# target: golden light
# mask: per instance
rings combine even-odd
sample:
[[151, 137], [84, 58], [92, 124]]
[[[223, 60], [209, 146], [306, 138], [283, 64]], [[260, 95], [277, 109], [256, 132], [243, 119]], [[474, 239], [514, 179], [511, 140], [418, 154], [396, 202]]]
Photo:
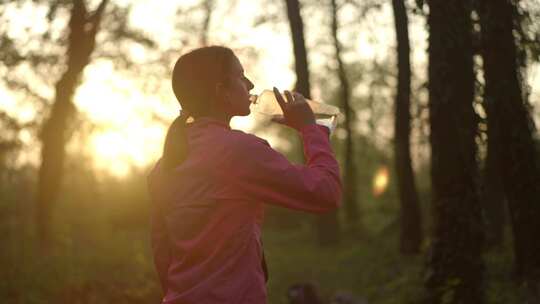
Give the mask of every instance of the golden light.
[[75, 101], [78, 109], [91, 121], [100, 128], [92, 132], [88, 139], [87, 151], [93, 158], [96, 169], [107, 172], [120, 177], [125, 176], [134, 168], [140, 168], [151, 164], [161, 155], [162, 144], [167, 125], [152, 120], [153, 113], [161, 112], [175, 113], [175, 104], [171, 102], [170, 109], [160, 109], [166, 105], [163, 97], [147, 95], [138, 89], [135, 80], [126, 78], [114, 72], [114, 68], [110, 62], [104, 61], [99, 61], [85, 69], [86, 80], [78, 89]]
[[389, 179], [389, 171], [387, 167], [383, 166], [377, 170], [375, 175], [373, 179], [373, 194], [375, 197], [379, 196], [386, 191], [388, 185]]
[[134, 124], [124, 129], [110, 129], [103, 132], [97, 132], [91, 135], [89, 148], [91, 153], [94, 157], [95, 166], [98, 169], [107, 171], [119, 177], [127, 175], [132, 167], [144, 167], [159, 157], [162, 147], [162, 141], [164, 130], [158, 126], [147, 126]]
[[[163, 140], [168, 124], [155, 121], [154, 114], [166, 121], [172, 121], [178, 112], [178, 105], [170, 87], [168, 76], [164, 76], [165, 92], [146, 92], [144, 88], [149, 82], [146, 75], [135, 76], [119, 72], [111, 60], [97, 56], [85, 69], [83, 80], [77, 91], [74, 102], [82, 117], [98, 127], [89, 134], [84, 148], [92, 157], [97, 168], [119, 176], [126, 176], [132, 167], [142, 167], [153, 164], [161, 153]], [[274, 27], [269, 25], [253, 26], [253, 20], [245, 17], [257, 15], [262, 6], [255, 1], [242, 1], [236, 10], [228, 10], [231, 5], [225, 2], [215, 9], [218, 22], [211, 22], [209, 30], [211, 43], [232, 46], [238, 53], [244, 63], [247, 74], [255, 83], [254, 93], [276, 86], [281, 89], [291, 88], [294, 84], [296, 77], [290, 67], [294, 61], [290, 36], [286, 32], [276, 31]], [[180, 4], [173, 1], [161, 1], [159, 5], [150, 0], [133, 1], [130, 19], [134, 27], [140, 29], [157, 41], [159, 48], [165, 50], [179, 48], [176, 29], [173, 25], [177, 20], [176, 13]], [[46, 9], [37, 10], [33, 4], [27, 4], [23, 10], [13, 10], [23, 18], [10, 18], [24, 23], [13, 27], [17, 31], [9, 34], [14, 37], [24, 36], [27, 27], [40, 34], [47, 28]], [[366, 59], [381, 55], [386, 46], [379, 47], [365, 35], [361, 35], [362, 40], [354, 45], [361, 57]], [[128, 47], [126, 55], [137, 63], [145, 61], [149, 55], [141, 45], [133, 44]], [[266, 138], [272, 145], [288, 149], [288, 142], [280, 139], [278, 133], [262, 130], [253, 133]], [[36, 114], [31, 106], [27, 109], [13, 101], [13, 110], [23, 121], [35, 119]], [[250, 132], [253, 126], [253, 117], [237, 117], [230, 123], [233, 128]], [[324, 52], [314, 52], [310, 55], [315, 69], [326, 66], [327, 59]], [[10, 109], [9, 100], [15, 100], [15, 96], [6, 96], [9, 89], [0, 87], [1, 110]], [[323, 13], [305, 20], [310, 26], [318, 27]], [[341, 17], [344, 21], [355, 20], [354, 10], [342, 10], [347, 14]], [[184, 0], [181, 6], [188, 7], [198, 2], [193, 0]], [[314, 99], [320, 99], [320, 88], [314, 87]], [[256, 52], [257, 56], [249, 55]], [[392, 32], [392, 26], [387, 31]]]

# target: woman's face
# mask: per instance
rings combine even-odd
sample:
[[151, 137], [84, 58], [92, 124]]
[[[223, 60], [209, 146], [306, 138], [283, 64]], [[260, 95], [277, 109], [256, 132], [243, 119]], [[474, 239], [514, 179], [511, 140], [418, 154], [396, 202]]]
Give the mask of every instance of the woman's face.
[[223, 97], [222, 103], [225, 107], [225, 110], [230, 117], [237, 116], [246, 116], [250, 114], [250, 104], [251, 104], [249, 91], [254, 87], [253, 83], [244, 75], [244, 70], [240, 62], [235, 55], [228, 75], [227, 76], [229, 80], [228, 85], [222, 87], [223, 91], [219, 95]]

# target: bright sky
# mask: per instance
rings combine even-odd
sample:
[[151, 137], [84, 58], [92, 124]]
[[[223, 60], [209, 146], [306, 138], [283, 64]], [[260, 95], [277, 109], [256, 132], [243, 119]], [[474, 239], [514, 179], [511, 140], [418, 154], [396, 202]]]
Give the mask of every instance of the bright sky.
[[[144, 79], [136, 79], [117, 72], [110, 61], [96, 60], [84, 72], [84, 81], [77, 91], [75, 101], [77, 108], [100, 127], [91, 134], [86, 147], [87, 151], [94, 156], [95, 166], [119, 176], [127, 174], [132, 166], [142, 167], [154, 162], [161, 153], [166, 125], [151, 119], [155, 114], [171, 122], [178, 113], [178, 105], [169, 86], [169, 79], [163, 79], [163, 88], [157, 92], [143, 91]], [[246, 73], [255, 83], [254, 93], [273, 86], [283, 89], [291, 89], [295, 80], [289, 29], [287, 23], [252, 27], [253, 19], [263, 9], [258, 1], [238, 0], [237, 10], [230, 11], [225, 1], [219, 1], [211, 23], [210, 44], [224, 44], [240, 50], [251, 46], [259, 56], [256, 65], [245, 66]], [[346, 26], [340, 34], [340, 39], [352, 47], [346, 55], [348, 61], [364, 60], [369, 61], [375, 58], [384, 58], [394, 45], [393, 20], [388, 4], [380, 13], [367, 15], [363, 34], [358, 32], [359, 26]], [[133, 3], [131, 21], [135, 27], [141, 28], [165, 47], [178, 37], [173, 30], [177, 1], [140, 0], [135, 2], [124, 0], [117, 2]], [[306, 24], [306, 36], [313, 74], [327, 63], [329, 50], [320, 45], [321, 35], [328, 33], [329, 25], [318, 9], [308, 9], [303, 12]], [[426, 35], [424, 24], [417, 18], [412, 18], [411, 33], [414, 69], [420, 70], [425, 66]], [[2, 107], [23, 116], [33, 116], [32, 109], [16, 101], [16, 97], [0, 88]], [[533, 91], [531, 102], [538, 103], [540, 94], [540, 70], [537, 66], [532, 69], [530, 74]], [[352, 7], [345, 6], [341, 13], [341, 23], [346, 24], [356, 22]], [[252, 124], [252, 117], [233, 119], [233, 127], [249, 131]], [[271, 133], [259, 132], [258, 135], [265, 137], [273, 144], [279, 142]], [[27, 11], [25, 20], [35, 20], [40, 13]], [[139, 48], [131, 50], [141, 58], [145, 58], [145, 51]], [[321, 92], [316, 86], [313, 90], [314, 99], [320, 98]], [[381, 131], [391, 135], [390, 123]], [[181, 1], [183, 7], [198, 1]], [[240, 51], [240, 60], [247, 60]], [[29, 23], [33, 26], [40, 26], [35, 23]], [[71, 144], [71, 150], [77, 144]]]
[[[94, 121], [108, 126], [105, 130], [93, 134], [90, 141], [90, 147], [96, 157], [97, 168], [110, 170], [119, 175], [126, 174], [132, 164], [144, 166], [158, 158], [161, 152], [165, 126], [151, 122], [147, 119], [141, 119], [150, 107], [156, 110], [171, 121], [177, 114], [178, 106], [166, 82], [166, 91], [160, 96], [148, 96], [134, 89], [135, 85], [114, 72], [112, 64], [106, 62], [89, 65], [85, 73], [85, 83], [79, 88], [76, 98], [77, 107], [88, 114]], [[253, 18], [261, 8], [254, 1], [238, 1], [238, 8], [224, 17], [227, 7], [217, 7], [211, 23], [210, 36], [210, 43], [231, 45], [235, 49], [251, 47], [260, 55], [256, 66], [245, 66], [247, 76], [254, 79], [255, 86], [253, 93], [275, 86], [286, 90], [294, 86], [295, 76], [291, 69], [293, 65], [292, 47], [287, 23], [275, 26], [265, 25], [256, 28], [252, 27]], [[136, 27], [142, 28], [165, 46], [175, 37], [170, 25], [175, 23], [175, 7], [173, 2], [165, 2], [150, 11], [149, 6], [155, 7], [155, 1], [138, 1], [133, 7], [131, 20]], [[367, 36], [362, 36], [366, 39], [359, 39], [356, 47], [361, 57], [372, 57], [377, 55], [373, 48], [377, 41], [368, 41]], [[231, 124], [234, 128], [250, 131], [253, 117], [236, 117]], [[312, 32], [321, 31], [313, 26], [321, 27], [316, 18], [306, 20], [308, 45], [314, 38]], [[270, 134], [260, 130], [259, 135], [266, 137], [273, 145], [279, 141]], [[318, 53], [312, 51], [311, 58], [316, 60]], [[314, 89], [315, 100], [319, 93]], [[392, 34], [390, 27], [385, 34]], [[351, 13], [344, 11], [344, 16]]]
[[[86, 112], [94, 121], [106, 125], [106, 129], [91, 136], [89, 147], [97, 157], [96, 164], [98, 168], [112, 170], [114, 174], [121, 175], [128, 173], [131, 165], [143, 166], [156, 160], [161, 153], [166, 126], [151, 121], [151, 113], [156, 111], [171, 122], [178, 113], [178, 105], [170, 88], [169, 79], [164, 80], [164, 91], [159, 95], [148, 95], [136, 89], [137, 84], [114, 72], [112, 64], [105, 62], [101, 64], [92, 64], [85, 72], [85, 82], [79, 89], [75, 100], [79, 109]], [[253, 1], [239, 1], [238, 9], [225, 17], [219, 15], [226, 8], [218, 6], [212, 20], [209, 39], [211, 44], [225, 44], [235, 49], [254, 47], [261, 58], [256, 67], [245, 66], [246, 74], [255, 81], [254, 93], [273, 86], [285, 89], [293, 85], [295, 78], [289, 68], [292, 63], [290, 53], [290, 39], [287, 33], [276, 32], [267, 26], [255, 29], [251, 27], [252, 19], [244, 16], [254, 16], [258, 8]], [[174, 36], [171, 25], [175, 23], [175, 3], [171, 1], [162, 1], [157, 7], [154, 0], [137, 1], [133, 8], [131, 22], [138, 28], [142, 28], [163, 45], [168, 45]], [[252, 124], [252, 117], [237, 117], [232, 122], [233, 128], [248, 130]], [[238, 37], [232, 39], [231, 35]]]

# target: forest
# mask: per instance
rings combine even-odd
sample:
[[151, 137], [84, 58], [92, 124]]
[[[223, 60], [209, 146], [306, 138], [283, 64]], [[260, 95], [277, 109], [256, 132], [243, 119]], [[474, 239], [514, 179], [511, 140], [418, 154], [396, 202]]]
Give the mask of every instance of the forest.
[[[274, 87], [301, 93], [307, 98], [338, 107], [341, 113], [330, 139], [341, 170], [344, 191], [340, 209], [319, 216], [267, 205], [262, 237], [269, 270], [268, 304], [425, 304], [540, 303], [540, 138], [536, 125], [540, 123], [540, 2], [536, 0], [258, 0], [193, 0], [173, 1], [123, 0], [0, 0], [0, 295], [0, 303], [159, 303], [163, 295], [152, 259], [150, 240], [150, 202], [147, 185], [148, 173], [161, 156], [166, 130], [180, 111], [171, 88], [171, 70], [180, 55], [201, 46], [220, 45], [233, 48], [255, 86], [253, 93]], [[231, 127], [262, 137], [292, 162], [301, 164], [305, 161], [298, 132], [273, 123], [264, 115], [256, 113], [232, 119]]]

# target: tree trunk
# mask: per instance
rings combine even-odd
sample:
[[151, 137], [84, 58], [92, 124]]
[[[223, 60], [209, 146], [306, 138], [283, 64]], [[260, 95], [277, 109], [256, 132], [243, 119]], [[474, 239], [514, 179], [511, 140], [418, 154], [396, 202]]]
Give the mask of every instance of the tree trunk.
[[432, 245], [428, 260], [428, 273], [426, 277], [427, 303], [442, 303], [479, 304], [483, 303], [483, 275], [482, 248], [483, 240], [480, 207], [477, 195], [477, 171], [475, 138], [476, 130], [475, 114], [473, 108], [474, 86], [471, 16], [470, 2], [466, 0], [430, 0], [429, 5], [429, 104], [431, 131], [430, 135], [432, 164], [431, 172], [434, 225]]
[[310, 92], [309, 69], [305, 44], [303, 24], [302, 18], [300, 12], [300, 5], [298, 0], [286, 0], [287, 12], [291, 33], [295, 62], [295, 70], [297, 77], [297, 81], [294, 90], [300, 93], [307, 98], [311, 98]]
[[394, 133], [395, 139], [394, 144], [395, 162], [398, 184], [398, 189], [401, 209], [400, 212], [400, 252], [404, 254], [414, 254], [419, 253], [423, 236], [422, 231], [422, 223], [417, 190], [411, 162], [410, 145], [410, 103], [411, 81], [410, 50], [408, 24], [408, 18], [404, 0], [392, 0], [395, 23], [396, 36], [397, 40], [398, 78], [397, 91], [395, 103], [395, 128]]
[[[310, 98], [310, 91], [309, 72], [306, 47], [305, 46], [303, 23], [300, 11], [300, 5], [298, 0], [286, 0], [287, 14], [289, 20], [293, 45], [295, 62], [295, 70], [297, 77], [297, 81], [295, 86], [295, 90], [307, 98]], [[339, 223], [336, 210], [332, 212], [318, 216], [316, 227], [319, 244], [324, 246], [339, 243]]]
[[208, 40], [209, 33], [211, 20], [215, 5], [215, 0], [204, 0], [201, 5], [202, 5], [203, 10], [204, 14], [204, 17], [201, 30], [200, 44], [203, 46], [208, 46], [209, 41]]
[[536, 153], [533, 135], [535, 128], [529, 113], [520, 82], [516, 42], [513, 35], [514, 25], [513, 4], [507, 0], [481, 0], [479, 12], [482, 31], [482, 52], [484, 63], [486, 86], [486, 96], [487, 110], [495, 148], [499, 156], [499, 168], [508, 202], [508, 207], [513, 230], [516, 273], [536, 295], [535, 301], [539, 301], [540, 263], [540, 243], [537, 238], [540, 231], [540, 169]]
[[338, 21], [336, 0], [331, 0], [332, 10], [332, 35], [334, 44], [336, 60], [338, 64], [338, 72], [339, 82], [341, 86], [340, 95], [340, 99], [344, 113], [345, 118], [344, 123], [344, 127], [346, 132], [344, 158], [344, 201], [346, 217], [350, 224], [355, 224], [359, 219], [357, 186], [357, 175], [356, 166], [354, 160], [354, 156], [353, 135], [352, 126], [355, 120], [355, 113], [350, 104], [350, 86], [341, 54], [341, 45], [338, 38]]
[[483, 171], [482, 181], [481, 202], [485, 217], [484, 221], [486, 234], [486, 247], [498, 247], [502, 245], [504, 239], [505, 213], [505, 193], [503, 188], [502, 177], [500, 173], [499, 166], [500, 160], [495, 148], [493, 140], [495, 136], [492, 132], [494, 128], [490, 128], [490, 117], [487, 117], [488, 130], [487, 149], [487, 154]]
[[[497, 152], [494, 146], [494, 140], [493, 128], [489, 128], [491, 118], [486, 116], [486, 119], [482, 122], [479, 118], [479, 126], [483, 124], [488, 127], [484, 134], [488, 136], [485, 143], [486, 154], [481, 171], [480, 184], [480, 200], [483, 216], [483, 220], [485, 235], [485, 245], [486, 249], [492, 249], [501, 248], [504, 240], [504, 229], [506, 222], [506, 208], [505, 195], [498, 165], [499, 161]], [[473, 37], [473, 44], [474, 56], [481, 55], [481, 34], [479, 20], [473, 20], [474, 24]], [[482, 98], [481, 106], [486, 114], [487, 112], [487, 106], [485, 92], [485, 82], [476, 80], [476, 91], [477, 97]], [[482, 61], [474, 64], [475, 75], [482, 71]], [[473, 11], [479, 12], [479, 1], [473, 0]]]
[[69, 119], [73, 116], [75, 109], [72, 99], [84, 69], [88, 64], [95, 45], [95, 38], [103, 12], [108, 1], [103, 0], [95, 12], [89, 16], [83, 0], [78, 0], [73, 2], [69, 24], [69, 31], [67, 54], [67, 68], [55, 87], [56, 91], [55, 98], [49, 118], [44, 124], [41, 135], [42, 146], [41, 155], [41, 165], [39, 171], [39, 179], [37, 192], [36, 221], [37, 234], [42, 250], [48, 251], [51, 244], [51, 214], [53, 206], [60, 190], [65, 156], [65, 146], [68, 140], [67, 130]]

